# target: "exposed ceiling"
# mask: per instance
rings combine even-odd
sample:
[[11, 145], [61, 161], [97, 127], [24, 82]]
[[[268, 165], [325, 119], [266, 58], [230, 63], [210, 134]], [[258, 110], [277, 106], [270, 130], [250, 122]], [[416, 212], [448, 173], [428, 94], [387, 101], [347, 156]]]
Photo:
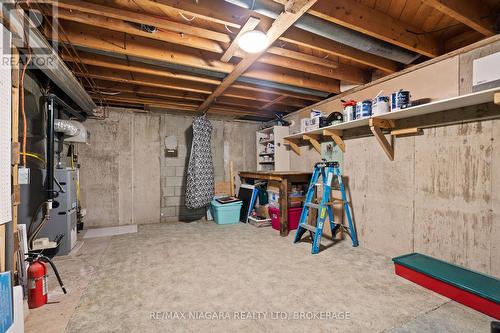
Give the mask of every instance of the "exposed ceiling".
[[[432, 58], [495, 34], [494, 25], [500, 1], [492, 0], [475, 1], [463, 0], [256, 0], [86, 0], [43, 0], [54, 6], [29, 3], [30, 9], [42, 10], [45, 16], [43, 31], [48, 39], [58, 41], [60, 54], [96, 102], [103, 105], [166, 109], [192, 113], [206, 110], [210, 113], [257, 119], [269, 119], [277, 112], [289, 113], [340, 92], [340, 83], [361, 84], [369, 82], [373, 72], [377, 70], [377, 76], [390, 74], [417, 62]], [[255, 28], [265, 32], [274, 43], [265, 53], [253, 55], [246, 54], [233, 43], [240, 31]], [[140, 24], [152, 25], [156, 32], [147, 32]], [[266, 12], [262, 8], [275, 9], [275, 17]]]

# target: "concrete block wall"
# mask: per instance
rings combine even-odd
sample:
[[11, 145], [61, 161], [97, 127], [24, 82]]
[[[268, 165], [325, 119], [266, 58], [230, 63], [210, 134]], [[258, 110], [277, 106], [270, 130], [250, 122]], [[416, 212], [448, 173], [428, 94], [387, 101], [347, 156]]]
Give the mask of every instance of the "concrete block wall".
[[[161, 222], [182, 221], [193, 221], [205, 217], [205, 209], [190, 210], [185, 207], [185, 196], [186, 176], [189, 159], [189, 154], [192, 142], [192, 117], [161, 115], [160, 122], [161, 151], [160, 155], [161, 173]], [[251, 170], [256, 170], [255, 143], [255, 133], [258, 128], [258, 124], [253, 123], [210, 119], [213, 127], [212, 138], [212, 156], [214, 168], [215, 181], [229, 181], [229, 161], [233, 161], [235, 172], [242, 169]], [[179, 144], [178, 154], [174, 156], [166, 153], [164, 143], [164, 137], [172, 135], [176, 136]]]
[[[205, 217], [205, 210], [187, 210], [184, 205], [186, 174], [192, 139], [192, 117], [180, 116], [162, 113], [134, 113], [129, 110], [116, 108], [110, 110], [108, 119], [102, 120], [89, 119], [84, 124], [91, 133], [90, 145], [77, 145], [81, 166], [81, 182], [82, 204], [87, 209], [86, 228], [178, 221], [192, 221]], [[229, 181], [229, 161], [234, 161], [235, 170], [256, 170], [255, 133], [258, 128], [258, 123], [211, 119], [213, 127], [212, 153], [216, 181]], [[179, 143], [177, 156], [166, 155], [164, 139], [168, 135], [175, 135]]]

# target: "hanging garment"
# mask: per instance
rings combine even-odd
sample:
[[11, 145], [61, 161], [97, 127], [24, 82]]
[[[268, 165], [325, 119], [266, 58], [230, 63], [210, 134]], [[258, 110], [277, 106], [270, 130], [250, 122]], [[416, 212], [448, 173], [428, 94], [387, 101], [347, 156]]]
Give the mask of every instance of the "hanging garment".
[[195, 117], [193, 123], [193, 139], [187, 175], [186, 194], [185, 203], [187, 208], [192, 209], [200, 208], [208, 206], [214, 197], [214, 170], [211, 151], [211, 142], [212, 126], [209, 120], [204, 116]]

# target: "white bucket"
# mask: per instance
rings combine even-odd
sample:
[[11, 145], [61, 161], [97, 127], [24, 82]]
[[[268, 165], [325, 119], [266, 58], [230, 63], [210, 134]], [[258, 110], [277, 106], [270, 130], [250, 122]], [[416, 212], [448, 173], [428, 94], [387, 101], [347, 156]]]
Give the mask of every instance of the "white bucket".
[[379, 115], [390, 112], [390, 108], [389, 97], [387, 96], [378, 96], [373, 100], [372, 109], [372, 114], [375, 115]]

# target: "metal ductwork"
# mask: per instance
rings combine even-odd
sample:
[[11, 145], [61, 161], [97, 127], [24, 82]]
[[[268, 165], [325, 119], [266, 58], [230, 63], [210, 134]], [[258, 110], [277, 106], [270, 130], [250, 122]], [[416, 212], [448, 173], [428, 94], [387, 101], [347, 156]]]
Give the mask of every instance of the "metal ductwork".
[[[420, 55], [402, 48], [349, 29], [306, 13], [294, 24], [295, 27], [323, 37], [352, 47], [366, 52], [404, 64], [409, 64], [416, 60]], [[278, 17], [283, 10], [283, 6], [278, 3], [262, 0], [224, 0], [227, 2], [246, 9], [252, 10], [262, 15], [275, 19]]]
[[75, 121], [58, 119], [55, 119], [54, 124], [54, 131], [58, 133], [64, 134], [66, 136], [70, 136], [70, 137], [78, 135], [80, 133], [80, 129], [75, 125]]
[[[29, 42], [33, 57], [33, 63], [36, 64], [41, 62], [47, 65], [40, 68], [51, 80], [87, 114], [93, 114], [97, 106], [70, 70], [60, 58], [57, 53], [47, 41], [28, 16], [22, 10], [17, 8], [13, 0], [2, 1], [0, 8], [0, 16], [4, 24], [8, 26], [9, 30], [21, 40], [24, 40], [23, 30], [28, 26], [29, 28]], [[18, 46], [22, 48], [23, 44]]]

